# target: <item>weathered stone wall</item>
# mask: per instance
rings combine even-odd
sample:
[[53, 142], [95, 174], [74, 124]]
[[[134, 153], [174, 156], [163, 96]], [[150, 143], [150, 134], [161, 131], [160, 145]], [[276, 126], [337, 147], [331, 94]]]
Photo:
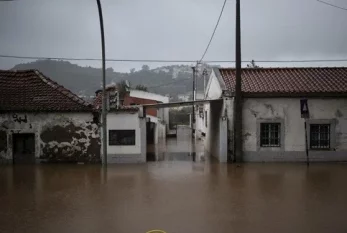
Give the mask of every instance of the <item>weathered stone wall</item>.
[[17, 133], [35, 133], [35, 156], [37, 161], [50, 162], [77, 162], [100, 163], [100, 140], [99, 127], [93, 121], [93, 117], [92, 113], [7, 113], [5, 114], [0, 114], [0, 159], [13, 160], [12, 149], [13, 145], [12, 138], [12, 134]]

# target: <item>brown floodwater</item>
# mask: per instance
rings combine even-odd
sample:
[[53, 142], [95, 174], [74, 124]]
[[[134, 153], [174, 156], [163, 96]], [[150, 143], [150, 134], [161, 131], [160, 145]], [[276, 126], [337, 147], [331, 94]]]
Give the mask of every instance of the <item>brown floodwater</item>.
[[[267, 232], [347, 232], [347, 164], [313, 164], [308, 168], [303, 164], [243, 164], [239, 166], [232, 164], [220, 164], [203, 159], [194, 161], [181, 156], [150, 163], [135, 165], [110, 165], [106, 170], [98, 165], [48, 165], [26, 166], [0, 166], [0, 232], [38, 233], [57, 232], [90, 233], [94, 232], [113, 233], [142, 233], [154, 229], [161, 229], [169, 233], [180, 233], [197, 232], [201, 233], [224, 232]], [[186, 153], [187, 158], [192, 155]], [[169, 142], [170, 147], [174, 144]]]

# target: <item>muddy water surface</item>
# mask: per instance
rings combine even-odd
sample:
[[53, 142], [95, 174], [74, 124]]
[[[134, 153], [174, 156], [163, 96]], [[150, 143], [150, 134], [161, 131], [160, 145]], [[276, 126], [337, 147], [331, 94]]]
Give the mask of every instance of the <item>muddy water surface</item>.
[[52, 165], [30, 166], [0, 166], [0, 232], [37, 233], [57, 232], [90, 233], [94, 232], [113, 233], [143, 233], [152, 229], [164, 229], [167, 233], [256, 232], [347, 232], [347, 164], [314, 164], [308, 168], [303, 164], [244, 164], [240, 166], [214, 163], [204, 159], [195, 161], [185, 158], [181, 160], [174, 156], [172, 158], [141, 165], [111, 165], [106, 170], [97, 165]]

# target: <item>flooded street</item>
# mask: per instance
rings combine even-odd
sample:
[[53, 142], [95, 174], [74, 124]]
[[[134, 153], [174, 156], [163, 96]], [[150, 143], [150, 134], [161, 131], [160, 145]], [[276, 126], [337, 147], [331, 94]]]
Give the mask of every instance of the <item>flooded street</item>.
[[52, 165], [30, 166], [0, 166], [0, 232], [25, 232], [29, 233], [44, 232], [62, 232], [89, 233], [93, 232], [142, 233], [152, 229], [161, 229], [169, 233], [178, 233], [197, 232], [201, 233], [226, 232], [347, 232], [347, 187], [346, 183], [347, 165], [341, 164], [313, 164], [308, 168], [303, 164], [243, 164], [239, 166], [232, 164], [219, 164], [203, 159], [192, 161], [190, 153], [179, 150], [185, 147], [171, 141], [166, 144], [179, 154], [164, 154], [161, 161], [135, 165], [110, 165], [106, 170], [97, 165]]

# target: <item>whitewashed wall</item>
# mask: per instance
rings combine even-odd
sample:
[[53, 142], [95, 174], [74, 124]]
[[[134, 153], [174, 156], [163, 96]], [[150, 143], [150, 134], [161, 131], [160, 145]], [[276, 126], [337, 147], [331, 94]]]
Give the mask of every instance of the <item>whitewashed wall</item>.
[[206, 91], [205, 93], [206, 99], [217, 99], [221, 97], [222, 95], [222, 90], [217, 77], [216, 78], [216, 74], [212, 71], [210, 76], [209, 81], [207, 85]]
[[108, 157], [108, 163], [131, 163], [146, 162], [146, 118], [139, 118], [138, 112], [133, 113], [129, 112], [110, 112], [107, 116], [107, 126], [108, 130], [135, 130], [135, 145], [128, 145], [130, 146], [120, 145], [122, 146], [109, 145], [108, 134], [107, 135], [107, 139], [108, 145], [107, 149]]
[[[196, 129], [196, 133], [197, 137], [202, 137], [202, 133], [205, 133], [204, 144], [205, 150], [212, 156], [218, 159], [219, 162], [227, 162], [228, 154], [228, 127], [232, 127], [228, 125], [228, 116], [229, 112], [227, 111], [228, 107], [232, 108], [233, 104], [231, 99], [226, 98], [219, 100], [204, 104], [204, 117], [200, 118], [197, 114]], [[222, 89], [218, 79], [213, 71], [210, 76], [207, 86], [205, 94], [207, 100], [213, 100], [220, 99], [222, 95]], [[206, 119], [205, 111], [207, 114], [207, 128], [205, 123]]]
[[[300, 111], [300, 99], [296, 98], [250, 98], [244, 100], [243, 111], [243, 135], [244, 161], [306, 161], [305, 146], [305, 140], [304, 119], [301, 118]], [[308, 104], [310, 112], [310, 120], [332, 120], [336, 122], [335, 133], [335, 138], [330, 139], [336, 142], [331, 151], [310, 151], [309, 156], [311, 161], [347, 161], [347, 99], [309, 99]], [[283, 122], [284, 134], [283, 149], [273, 148], [261, 148], [258, 146], [257, 125], [261, 120], [277, 120]]]
[[0, 114], [0, 132], [2, 136], [0, 152], [0, 159], [12, 162], [13, 157], [12, 148], [12, 134], [31, 133], [35, 134], [35, 157], [38, 162], [96, 162], [100, 162], [100, 139], [99, 128], [93, 121], [93, 117], [92, 113], [36, 113], [13, 112]]
[[205, 105], [204, 111], [207, 111], [207, 127], [204, 126], [202, 127], [205, 132], [204, 145], [206, 151], [212, 156], [216, 158], [220, 162], [227, 162], [228, 152], [228, 120], [225, 109], [226, 106], [223, 100], [218, 100], [220, 101], [215, 101]]
[[130, 90], [130, 96], [133, 97], [146, 99], [155, 100], [164, 103], [168, 103], [169, 101], [169, 97], [161, 95], [154, 93], [139, 90], [135, 90], [134, 89]]
[[[153, 100], [164, 103], [169, 103], [169, 97], [167, 96], [160, 95], [155, 93], [147, 92], [139, 90], [131, 90], [129, 95], [132, 97], [141, 98], [146, 99]], [[166, 126], [166, 130], [168, 133], [169, 129], [169, 108], [165, 108], [161, 109], [158, 109], [158, 118], [159, 118], [165, 122]]]

